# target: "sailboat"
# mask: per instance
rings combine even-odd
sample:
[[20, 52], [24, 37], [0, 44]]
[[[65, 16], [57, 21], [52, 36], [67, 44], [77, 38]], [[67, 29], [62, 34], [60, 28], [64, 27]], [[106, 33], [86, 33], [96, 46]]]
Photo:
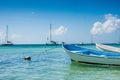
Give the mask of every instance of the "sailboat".
[[52, 28], [52, 24], [50, 24], [50, 28], [49, 39], [48, 38], [47, 36], [47, 40], [49, 40], [48, 43], [45, 44], [47, 45], [57, 45], [57, 42], [52, 40], [52, 31], [51, 33]]
[[5, 42], [1, 45], [4, 46], [10, 46], [14, 44], [12, 42], [8, 40], [8, 24], [6, 27], [6, 31]]

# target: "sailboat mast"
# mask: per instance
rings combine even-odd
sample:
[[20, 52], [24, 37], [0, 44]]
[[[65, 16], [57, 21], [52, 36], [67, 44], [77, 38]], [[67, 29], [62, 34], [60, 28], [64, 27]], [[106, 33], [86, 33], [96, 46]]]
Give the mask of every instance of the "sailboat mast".
[[5, 39], [7, 43], [8, 39], [8, 24], [6, 27], [6, 39]]
[[52, 38], [51, 33], [52, 24], [50, 24], [50, 43], [51, 41], [51, 36]]

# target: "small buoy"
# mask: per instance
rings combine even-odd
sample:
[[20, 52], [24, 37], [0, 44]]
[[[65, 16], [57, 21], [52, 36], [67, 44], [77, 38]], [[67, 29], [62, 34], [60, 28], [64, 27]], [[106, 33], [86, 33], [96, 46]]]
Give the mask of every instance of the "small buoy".
[[25, 60], [31, 60], [31, 57], [29, 56], [24, 57]]

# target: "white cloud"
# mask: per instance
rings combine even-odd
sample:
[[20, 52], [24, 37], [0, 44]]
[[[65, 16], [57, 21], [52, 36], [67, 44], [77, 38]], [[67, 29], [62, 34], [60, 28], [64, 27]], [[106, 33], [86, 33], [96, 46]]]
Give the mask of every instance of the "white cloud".
[[22, 37], [21, 35], [17, 34], [13, 33], [15, 34], [11, 34], [10, 38], [14, 40], [19, 39], [23, 38]]
[[109, 14], [105, 15], [105, 17], [106, 21], [102, 23], [103, 22], [95, 22], [92, 29], [91, 30], [91, 34], [96, 35], [107, 33], [111, 33], [115, 31], [119, 28], [120, 28], [120, 19], [119, 19], [115, 16], [112, 15], [112, 14]]
[[63, 27], [65, 26], [61, 26], [59, 27], [51, 32], [53, 33], [51, 34], [56, 35], [61, 35], [67, 32], [67, 28]]
[[13, 42], [14, 43], [21, 43], [21, 42], [26, 40], [26, 37], [25, 37], [21, 35], [16, 33], [13, 33], [9, 35], [9, 40]]
[[[22, 39], [22, 36], [18, 34], [13, 33], [15, 34], [11, 34], [7, 37], [10, 39], [7, 40], [14, 41], [18, 41]], [[4, 42], [5, 40], [5, 38], [6, 34], [1, 30], [0, 31], [0, 42]]]

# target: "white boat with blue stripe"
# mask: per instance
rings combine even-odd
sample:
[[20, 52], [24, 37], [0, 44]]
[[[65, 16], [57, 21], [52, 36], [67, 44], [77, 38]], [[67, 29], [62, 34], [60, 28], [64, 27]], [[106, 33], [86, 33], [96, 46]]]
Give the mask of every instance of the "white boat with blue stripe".
[[62, 44], [62, 46], [66, 53], [70, 56], [71, 60], [73, 60], [77, 62], [81, 62], [93, 64], [109, 65], [113, 65], [120, 66], [120, 54], [114, 53], [105, 52], [93, 50], [85, 48], [83, 48], [81, 47], [68, 44]]

